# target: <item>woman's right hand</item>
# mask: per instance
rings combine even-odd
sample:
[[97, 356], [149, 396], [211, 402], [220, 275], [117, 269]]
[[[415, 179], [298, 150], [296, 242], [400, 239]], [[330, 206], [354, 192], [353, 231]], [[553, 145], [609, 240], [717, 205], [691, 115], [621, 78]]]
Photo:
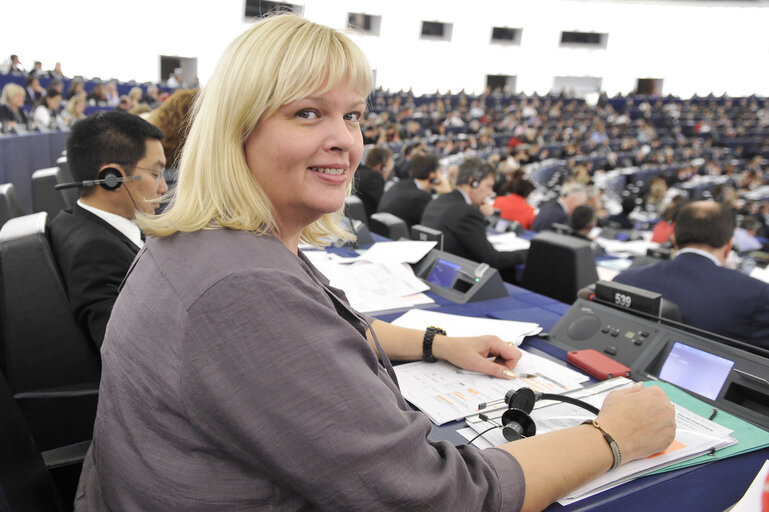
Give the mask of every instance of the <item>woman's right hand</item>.
[[631, 387], [615, 391], [607, 395], [597, 420], [604, 430], [614, 438], [618, 445], [624, 462], [642, 458], [666, 450], [674, 440], [676, 427], [675, 418], [675, 409], [661, 388], [654, 386], [644, 388], [642, 382]]

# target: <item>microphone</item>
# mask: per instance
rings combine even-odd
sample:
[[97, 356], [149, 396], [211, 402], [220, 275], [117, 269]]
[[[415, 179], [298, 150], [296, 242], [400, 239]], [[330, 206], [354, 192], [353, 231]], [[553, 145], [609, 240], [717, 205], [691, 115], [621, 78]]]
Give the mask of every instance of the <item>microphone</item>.
[[136, 175], [125, 177], [118, 177], [112, 174], [108, 174], [104, 179], [86, 180], [79, 182], [73, 182], [57, 184], [53, 187], [57, 190], [72, 188], [93, 187], [91, 186], [102, 185], [109, 190], [114, 190], [118, 188], [121, 182], [133, 181], [142, 179], [140, 175]]

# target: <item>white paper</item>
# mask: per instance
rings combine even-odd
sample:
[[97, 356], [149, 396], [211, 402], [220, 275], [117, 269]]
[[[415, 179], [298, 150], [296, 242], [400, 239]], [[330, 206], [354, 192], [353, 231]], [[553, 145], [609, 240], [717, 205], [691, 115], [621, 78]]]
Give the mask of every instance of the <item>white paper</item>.
[[597, 241], [606, 251], [609, 254], [620, 257], [641, 256], [646, 255], [648, 247], [659, 247], [658, 243], [644, 240], [626, 241], [622, 241], [603, 238], [598, 238]]
[[[459, 369], [446, 362], [429, 363], [421, 361], [394, 366], [403, 396], [438, 425], [479, 413], [479, 404], [500, 399], [510, 390], [522, 387], [531, 387], [538, 391], [557, 393], [567, 390], [579, 388], [589, 377], [541, 357], [525, 352], [522, 359], [514, 370], [519, 377], [514, 379], [500, 379], [484, 374]], [[552, 371], [552, 365], [558, 366], [557, 372]], [[506, 407], [502, 402], [495, 407]]]
[[367, 313], [398, 309], [407, 309], [419, 304], [426, 304], [435, 302], [422, 292], [429, 290], [429, 286], [417, 277], [409, 265], [402, 263], [393, 263], [371, 262], [358, 260], [352, 264], [340, 264], [344, 259], [333, 254], [309, 252], [305, 254], [312, 262], [329, 280], [331, 285], [344, 291], [351, 306], [358, 311]]
[[499, 234], [494, 234], [486, 235], [489, 241], [497, 251], [512, 251], [529, 249], [530, 245], [530, 241], [519, 237], [513, 232], [506, 232]]
[[522, 341], [523, 337], [538, 334], [542, 330], [538, 323], [512, 321], [456, 315], [416, 309], [412, 309], [390, 323], [395, 325], [423, 330], [430, 326], [440, 326], [451, 336], [464, 336], [495, 335], [506, 341], [519, 345]]
[[366, 252], [357, 257], [345, 259], [344, 262], [350, 263], [362, 260], [373, 262], [386, 263], [398, 262], [399, 263], [417, 263], [436, 245], [436, 241], [390, 241], [374, 243]]

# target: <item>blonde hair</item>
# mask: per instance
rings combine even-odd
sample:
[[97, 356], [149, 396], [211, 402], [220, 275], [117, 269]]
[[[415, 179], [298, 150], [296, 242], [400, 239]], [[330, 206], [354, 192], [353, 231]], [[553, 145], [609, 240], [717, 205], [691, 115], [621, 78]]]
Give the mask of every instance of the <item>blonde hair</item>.
[[75, 95], [68, 101], [66, 107], [65, 106], [66, 111], [70, 113], [73, 117], [73, 119], [79, 119], [85, 117], [85, 116], [82, 112], [79, 117], [75, 118], [75, 110], [76, 106], [80, 103], [87, 104], [87, 101], [85, 97], [80, 95]]
[[10, 105], [11, 98], [17, 94], [22, 93], [26, 93], [23, 87], [15, 83], [9, 83], [4, 86], [2, 90], [2, 94], [0, 99], [0, 103], [7, 105]]
[[[266, 119], [284, 105], [311, 95], [323, 94], [346, 82], [366, 96], [373, 87], [370, 68], [362, 51], [342, 32], [314, 23], [292, 14], [280, 14], [263, 19], [237, 38], [226, 49], [206, 87], [199, 93], [191, 116], [193, 120], [179, 163], [177, 187], [171, 194], [172, 207], [158, 216], [138, 216], [137, 220], [148, 235], [167, 236], [174, 233], [226, 227], [262, 235], [278, 230], [272, 204], [252, 174], [246, 162], [244, 147], [247, 137]], [[352, 236], [338, 225], [343, 211], [326, 214], [302, 231], [301, 240], [320, 246], [330, 234], [349, 240]]]

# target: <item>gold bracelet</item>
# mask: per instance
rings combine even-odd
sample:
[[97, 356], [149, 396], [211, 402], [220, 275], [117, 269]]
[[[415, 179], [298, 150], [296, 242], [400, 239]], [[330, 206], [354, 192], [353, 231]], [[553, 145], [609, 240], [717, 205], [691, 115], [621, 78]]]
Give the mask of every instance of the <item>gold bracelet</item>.
[[581, 424], [586, 424], [591, 425], [600, 431], [604, 438], [608, 444], [612, 452], [614, 458], [614, 462], [610, 470], [612, 470], [620, 466], [622, 462], [622, 456], [618, 445], [614, 438], [603, 429], [595, 419], [591, 420], [586, 420]]

